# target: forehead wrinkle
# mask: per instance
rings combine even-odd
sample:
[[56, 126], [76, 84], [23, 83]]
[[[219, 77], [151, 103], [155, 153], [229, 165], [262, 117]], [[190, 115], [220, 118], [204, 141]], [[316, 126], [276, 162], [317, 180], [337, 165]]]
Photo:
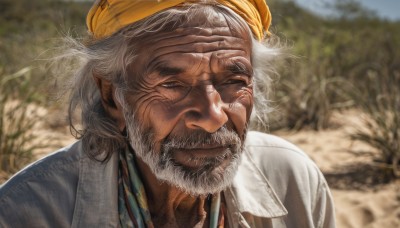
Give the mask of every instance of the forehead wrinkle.
[[148, 38], [143, 40], [147, 40], [151, 42], [157, 42], [161, 40], [167, 39], [180, 38], [185, 36], [189, 36], [191, 35], [208, 37], [211, 36], [232, 36], [230, 28], [227, 26], [216, 26], [211, 28], [209, 27], [181, 27], [176, 29], [172, 31], [162, 32], [155, 34], [151, 34], [154, 36], [149, 37]]
[[[204, 54], [209, 54], [207, 53], [174, 53], [177, 54], [183, 54], [180, 56], [176, 56], [173, 58], [167, 56], [170, 54], [166, 54], [159, 56], [154, 60], [149, 63], [153, 64], [154, 61], [161, 64], [169, 65], [173, 68], [178, 68], [182, 69], [182, 74], [186, 74], [189, 72], [197, 72], [202, 64], [206, 63], [209, 70], [204, 73], [218, 72], [218, 69], [222, 69], [227, 70], [229, 65], [234, 65], [234, 62], [242, 62], [252, 72], [252, 68], [250, 60], [248, 60], [243, 56], [248, 52], [241, 50], [236, 50], [232, 53], [227, 53], [223, 50], [215, 52], [213, 51], [208, 53], [213, 53], [210, 55], [201, 55]], [[187, 68], [184, 66], [179, 66], [179, 63], [175, 64], [176, 62], [180, 62], [181, 58], [185, 60], [182, 60], [190, 63], [186, 65], [192, 66], [191, 68]], [[150, 75], [154, 73], [156, 67], [149, 65], [150, 67], [147, 68]], [[209, 67], [215, 64], [214, 57], [220, 66], [221, 67]], [[202, 59], [197, 59], [199, 55]], [[166, 56], [165, 59], [160, 59]], [[197, 66], [195, 70], [193, 67]]]
[[214, 38], [212, 43], [205, 42], [193, 41], [188, 43], [188, 42], [181, 44], [177, 44], [173, 45], [169, 44], [166, 44], [159, 46], [154, 47], [146, 51], [154, 54], [148, 56], [144, 61], [145, 65], [147, 64], [144, 69], [146, 73], [150, 73], [154, 71], [154, 67], [157, 66], [158, 59], [170, 54], [178, 54], [201, 53], [208, 53], [216, 51], [243, 51], [242, 45], [232, 46], [228, 45], [231, 43], [235, 43], [237, 44], [242, 42], [237, 42], [227, 41], [227, 43], [225, 39], [217, 39], [217, 42]]
[[[232, 33], [233, 29], [227, 25], [230, 24], [225, 24], [224, 26], [216, 27], [187, 27], [189, 28], [181, 27], [172, 31], [162, 32], [151, 34], [153, 36], [148, 36], [142, 37], [142, 41], [139, 48], [144, 46], [149, 45], [153, 46], [161, 43], [163, 44], [170, 45], [182, 43], [190, 43], [194, 38], [194, 42], [202, 41], [204, 39], [217, 39], [215, 40], [222, 39], [220, 40], [227, 39], [233, 39], [235, 38], [243, 40], [243, 37], [238, 33]], [[237, 39], [232, 42], [237, 43]], [[188, 39], [182, 39], [186, 37]]]
[[[247, 55], [248, 54], [245, 49], [246, 48], [223, 48], [215, 47], [215, 48], [204, 51], [200, 51], [190, 50], [185, 51], [165, 50], [165, 52], [159, 54], [155, 53], [155, 55], [151, 56], [149, 60], [148, 59], [149, 64], [147, 66], [153, 68], [153, 62], [155, 61], [164, 62], [169, 65], [169, 61], [162, 60], [158, 60], [162, 58], [171, 59], [165, 56], [177, 54], [179, 55], [192, 54], [201, 54], [220, 53], [224, 53], [224, 55], [222, 55], [218, 56], [218, 57], [222, 56], [228, 58], [228, 56], [233, 55], [231, 56], [236, 56], [242, 53]], [[231, 52], [233, 53], [226, 53], [227, 51]], [[177, 66], [173, 66], [178, 68], [180, 68]]]
[[[228, 36], [216, 36], [208, 37], [192, 35], [185, 36], [180, 39], [173, 39], [161, 40], [154, 43], [151, 47], [151, 52], [159, 52], [163, 53], [164, 50], [173, 49], [179, 51], [191, 51], [197, 49], [194, 47], [204, 46], [210, 48], [215, 45], [214, 49], [218, 48], [221, 49], [241, 49], [244, 45], [244, 39]], [[142, 50], [147, 52], [150, 50], [143, 50], [143, 47]], [[186, 37], [189, 39], [184, 39]]]
[[[224, 15], [224, 24], [216, 29], [208, 27], [199, 27], [179, 28], [174, 31], [157, 33], [155, 37], [147, 37], [150, 39], [144, 39], [145, 45], [141, 45], [141, 54], [144, 58], [136, 65], [143, 70], [142, 71], [148, 73], [154, 70], [153, 62], [165, 57], [167, 64], [175, 67], [180, 65], [173, 64], [174, 59], [170, 57], [177, 57], [175, 56], [167, 56], [170, 54], [188, 54], [192, 53], [205, 54], [216, 52], [226, 52], [228, 55], [221, 55], [225, 57], [241, 55], [249, 56], [247, 35], [243, 32], [237, 32], [236, 26], [226, 22], [226, 18]], [[190, 33], [194, 31], [199, 34]], [[186, 26], [190, 26], [189, 22]], [[147, 54], [151, 52], [151, 56]], [[183, 61], [187, 61], [184, 58]]]
[[[211, 72], [211, 68], [208, 68], [208, 69], [208, 71], [204, 72], [204, 70], [207, 70], [207, 69], [202, 69], [204, 64], [210, 65], [209, 64], [210, 60], [210, 56], [206, 55], [201, 55], [201, 58], [197, 61], [198, 63], [196, 68], [192, 70], [190, 70], [196, 74], [198, 73], [196, 72], [203, 73], [209, 73]], [[201, 78], [197, 78], [200, 79], [197, 81], [202, 81]], [[207, 63], [208, 61], [208, 64]]]
[[[154, 61], [155, 59], [162, 58], [168, 55], [179, 54], [183, 54], [181, 55], [188, 54], [207, 54], [217, 52], [231, 51], [236, 53], [235, 54], [238, 52], [242, 52], [247, 54], [247, 52], [243, 49], [231, 49], [225, 48], [227, 49], [223, 49], [217, 48], [219, 49], [215, 49], [204, 51], [178, 51], [163, 53], [158, 55], [151, 59], [151, 61]], [[228, 53], [227, 55], [229, 55]]]
[[[181, 31], [164, 32], [158, 33], [148, 37], [143, 37], [141, 44], [139, 48], [144, 47], [147, 45], [164, 44], [172, 45], [174, 44], [198, 42], [198, 40], [215, 39], [220, 39], [222, 40], [228, 38], [235, 38], [244, 39], [240, 36], [236, 37], [232, 35], [230, 30], [227, 26], [224, 30], [211, 28], [188, 28]], [[187, 32], [191, 30], [193, 32]]]

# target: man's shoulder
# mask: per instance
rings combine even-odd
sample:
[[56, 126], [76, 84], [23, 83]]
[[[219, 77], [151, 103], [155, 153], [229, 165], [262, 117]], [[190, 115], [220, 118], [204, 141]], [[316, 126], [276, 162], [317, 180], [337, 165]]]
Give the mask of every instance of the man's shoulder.
[[[289, 142], [279, 137], [259, 132], [249, 132], [246, 141], [243, 159], [239, 171], [236, 186], [244, 186], [254, 197], [253, 203], [246, 208], [251, 211], [254, 206], [265, 200], [268, 195], [273, 198], [276, 196], [286, 209], [289, 215], [282, 217], [284, 223], [289, 227], [334, 227], [334, 212], [331, 194], [322, 173], [317, 166], [301, 149]], [[258, 182], [265, 182], [264, 187], [258, 187], [261, 186]], [[271, 202], [264, 207], [268, 208], [272, 204]], [[274, 207], [267, 211], [274, 211]]]
[[284, 139], [278, 136], [277, 136], [270, 134], [257, 131], [249, 131], [247, 135], [246, 141], [245, 144], [247, 146], [253, 146], [264, 147], [262, 146], [271, 147], [280, 147], [289, 149], [294, 150], [300, 150], [296, 146]]
[[246, 141], [245, 157], [250, 162], [247, 164], [252, 164], [269, 181], [281, 197], [284, 197], [287, 191], [291, 188], [306, 188], [310, 191], [315, 193], [321, 185], [325, 185], [325, 181], [321, 172], [315, 163], [301, 149], [289, 142], [279, 137], [259, 132], [250, 132]]
[[[293, 144], [284, 139], [277, 136], [260, 132], [254, 131], [250, 131], [247, 136], [245, 144], [246, 150], [253, 158], [258, 159], [264, 161], [271, 161], [273, 157], [279, 161], [289, 161], [294, 160], [311, 161], [309, 157], [299, 148]], [[276, 160], [273, 161], [276, 162]]]
[[[27, 166], [16, 174], [0, 187], [0, 227], [8, 227], [12, 224], [13, 227], [24, 227], [29, 225], [33, 227], [46, 226], [52, 226], [49, 224], [57, 224], [63, 227], [69, 225], [69, 219], [72, 218], [72, 209], [74, 205], [77, 184], [79, 179], [79, 163], [81, 156], [81, 143], [77, 142], [67, 147], [61, 149]], [[66, 221], [57, 217], [61, 214], [68, 215]], [[43, 218], [39, 220], [36, 218]]]
[[[0, 187], [0, 200], [8, 191], [13, 191], [21, 185], [25, 185], [33, 181], [38, 181], [49, 178], [51, 176], [59, 174], [60, 171], [74, 167], [78, 168], [77, 165], [80, 155], [80, 142], [77, 142], [66, 147], [62, 148], [39, 160], [32, 163], [21, 170], [14, 175], [6, 182]], [[70, 169], [73, 171], [78, 169]]]

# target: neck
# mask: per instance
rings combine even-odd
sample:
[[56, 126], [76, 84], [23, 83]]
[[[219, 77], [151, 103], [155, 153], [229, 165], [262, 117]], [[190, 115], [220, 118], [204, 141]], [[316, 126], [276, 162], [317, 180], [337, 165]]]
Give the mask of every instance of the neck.
[[138, 169], [142, 177], [142, 181], [145, 189], [149, 208], [155, 227], [169, 226], [180, 227], [184, 227], [190, 224], [197, 227], [202, 225], [209, 219], [207, 214], [210, 206], [207, 202], [207, 196], [194, 196], [176, 187], [157, 179], [148, 166], [139, 158], [137, 158]]

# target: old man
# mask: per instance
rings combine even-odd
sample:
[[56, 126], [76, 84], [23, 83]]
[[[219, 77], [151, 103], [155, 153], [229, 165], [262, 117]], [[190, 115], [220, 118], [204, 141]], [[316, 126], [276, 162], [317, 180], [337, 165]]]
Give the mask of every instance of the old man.
[[80, 67], [76, 68], [71, 86], [70, 116], [77, 111], [81, 112], [83, 130], [75, 130], [79, 141], [25, 168], [0, 188], [0, 227], [259, 227], [335, 227], [334, 212], [331, 195], [325, 180], [315, 164], [298, 148], [277, 137], [257, 132], [247, 132], [251, 118], [262, 118], [267, 111], [269, 72], [273, 71], [272, 60], [278, 56], [279, 50], [268, 45], [271, 16], [264, 0], [101, 0], [96, 2], [86, 17], [90, 37], [83, 45], [75, 41], [71, 53], [79, 59]]

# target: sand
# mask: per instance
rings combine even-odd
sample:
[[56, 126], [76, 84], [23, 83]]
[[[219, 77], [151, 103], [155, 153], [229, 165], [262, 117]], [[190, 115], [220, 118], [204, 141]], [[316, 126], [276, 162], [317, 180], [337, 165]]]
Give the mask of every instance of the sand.
[[[292, 131], [281, 130], [273, 133], [291, 141], [305, 151], [320, 168], [324, 174], [330, 186], [334, 198], [337, 217], [337, 227], [342, 228], [400, 228], [400, 180], [395, 181], [373, 161], [373, 156], [377, 156], [377, 151], [367, 145], [357, 142], [352, 142], [347, 135], [354, 130], [354, 125], [360, 125], [362, 116], [358, 112], [352, 111], [342, 113], [336, 113], [332, 122], [333, 128], [317, 132], [312, 130]], [[37, 124], [37, 132], [42, 139], [57, 138], [55, 148], [72, 143], [75, 139], [69, 134], [69, 130], [66, 126], [66, 119], [63, 111], [51, 110], [42, 110], [43, 122]], [[45, 156], [50, 150], [42, 151], [36, 154], [37, 158]], [[0, 174], [0, 183], [5, 180]]]
[[278, 131], [274, 133], [294, 143], [306, 152], [314, 162], [318, 165], [325, 176], [331, 189], [334, 198], [337, 221], [337, 227], [342, 228], [400, 228], [400, 180], [393, 180], [390, 175], [390, 171], [382, 168], [373, 158], [378, 155], [377, 151], [367, 145], [357, 142], [352, 142], [348, 136], [351, 132], [355, 130], [354, 126], [360, 126], [362, 116], [357, 112], [349, 111], [342, 113], [337, 113], [333, 119], [335, 128], [317, 132], [310, 130], [305, 130], [297, 132], [289, 131]]

